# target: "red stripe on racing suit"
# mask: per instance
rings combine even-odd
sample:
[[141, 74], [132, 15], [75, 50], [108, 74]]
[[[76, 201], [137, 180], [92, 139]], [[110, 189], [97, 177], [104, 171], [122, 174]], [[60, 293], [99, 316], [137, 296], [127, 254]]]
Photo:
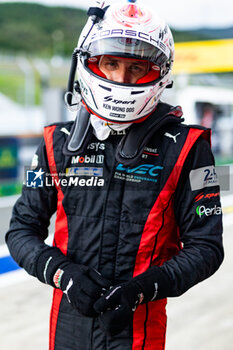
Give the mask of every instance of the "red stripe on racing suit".
[[[63, 193], [59, 184], [59, 178], [57, 173], [57, 169], [54, 156], [53, 140], [53, 136], [56, 126], [53, 126], [44, 128], [44, 136], [45, 142], [48, 158], [49, 167], [58, 193], [57, 207], [57, 211], [55, 227], [55, 234], [54, 238], [53, 245], [59, 247], [63, 254], [67, 256], [68, 238], [68, 226], [67, 217], [62, 204], [62, 201], [64, 197]], [[59, 309], [63, 293], [60, 289], [54, 289], [53, 297], [53, 301], [50, 314], [50, 329], [49, 350], [54, 350], [55, 346], [55, 341], [57, 321], [59, 312]]]
[[[164, 187], [160, 193], [154, 205], [151, 210], [144, 227], [134, 269], [134, 277], [144, 272], [152, 265], [161, 265], [180, 251], [181, 247], [178, 228], [176, 224], [173, 207], [173, 195], [177, 186], [178, 182], [184, 163], [189, 152], [199, 137], [203, 134], [205, 138], [209, 138], [209, 132], [204, 130], [196, 129], [190, 129], [184, 145], [176, 163]], [[167, 302], [166, 298], [145, 304], [140, 305], [135, 312], [133, 322], [133, 343], [132, 350], [150, 350], [154, 349], [159, 350], [164, 350], [165, 346], [166, 324], [167, 320], [165, 307]], [[177, 232], [176, 236], [173, 232]]]

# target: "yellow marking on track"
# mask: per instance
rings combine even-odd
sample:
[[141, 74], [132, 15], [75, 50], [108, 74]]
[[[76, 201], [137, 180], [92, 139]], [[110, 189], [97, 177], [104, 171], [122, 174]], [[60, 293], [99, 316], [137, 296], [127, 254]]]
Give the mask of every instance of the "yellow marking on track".
[[233, 213], [233, 206], [230, 206], [223, 208], [223, 212], [224, 214]]

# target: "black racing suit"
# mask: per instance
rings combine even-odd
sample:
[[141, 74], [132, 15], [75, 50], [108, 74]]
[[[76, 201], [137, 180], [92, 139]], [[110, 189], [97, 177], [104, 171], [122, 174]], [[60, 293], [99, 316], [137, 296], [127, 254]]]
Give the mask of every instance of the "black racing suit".
[[[218, 184], [214, 168], [214, 161], [208, 140], [208, 131], [184, 125], [168, 126], [156, 132], [144, 148], [139, 164], [132, 167], [117, 163], [115, 159], [116, 148], [122, 137], [116, 133], [104, 141], [100, 141], [93, 135], [82, 155], [63, 156], [63, 146], [67, 138], [66, 130], [70, 131], [72, 126], [72, 122], [53, 125], [45, 128], [45, 136], [37, 151], [38, 163], [36, 170], [42, 169], [45, 173], [58, 172], [58, 176], [53, 179], [49, 177], [48, 182], [41, 187], [35, 188], [24, 186], [22, 195], [14, 206], [10, 227], [5, 240], [13, 257], [29, 274], [36, 276], [36, 262], [38, 257], [47, 247], [44, 242], [48, 234], [48, 228], [51, 216], [57, 210], [56, 230], [53, 244], [76, 263], [96, 268], [100, 273], [114, 285], [124, 282], [148, 269], [151, 265], [158, 265], [166, 274], [170, 281], [166, 293], [167, 297], [179, 296], [192, 286], [212, 275], [219, 267], [223, 259], [222, 234], [222, 218]], [[50, 325], [50, 350], [113, 350], [150, 349], [163, 350], [165, 345], [166, 319], [165, 305], [166, 299], [156, 300], [139, 306], [134, 314], [133, 323], [118, 336], [106, 337], [98, 325], [98, 319], [83, 316], [68, 303], [61, 290], [55, 288]], [[69, 175], [76, 174], [75, 179]]]

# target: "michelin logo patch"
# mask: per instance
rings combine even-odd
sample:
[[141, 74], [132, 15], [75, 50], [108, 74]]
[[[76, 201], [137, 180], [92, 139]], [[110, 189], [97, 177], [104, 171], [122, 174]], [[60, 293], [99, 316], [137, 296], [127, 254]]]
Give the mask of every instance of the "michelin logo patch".
[[206, 166], [208, 167], [204, 167], [193, 170], [189, 173], [190, 184], [192, 191], [203, 189], [203, 188], [208, 187], [218, 186], [219, 184], [218, 177], [214, 166]]
[[74, 167], [70, 168], [66, 168], [66, 176], [91, 176], [102, 177], [103, 175], [103, 168], [83, 167]]

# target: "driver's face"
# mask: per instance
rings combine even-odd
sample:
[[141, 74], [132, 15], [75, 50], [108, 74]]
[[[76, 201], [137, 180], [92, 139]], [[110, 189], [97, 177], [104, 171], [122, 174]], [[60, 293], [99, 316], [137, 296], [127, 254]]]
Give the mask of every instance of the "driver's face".
[[127, 59], [111, 56], [102, 56], [99, 63], [99, 68], [106, 76], [108, 80], [110, 80], [121, 83], [135, 84], [139, 79], [143, 77], [148, 73], [149, 69], [149, 62], [135, 59]]

